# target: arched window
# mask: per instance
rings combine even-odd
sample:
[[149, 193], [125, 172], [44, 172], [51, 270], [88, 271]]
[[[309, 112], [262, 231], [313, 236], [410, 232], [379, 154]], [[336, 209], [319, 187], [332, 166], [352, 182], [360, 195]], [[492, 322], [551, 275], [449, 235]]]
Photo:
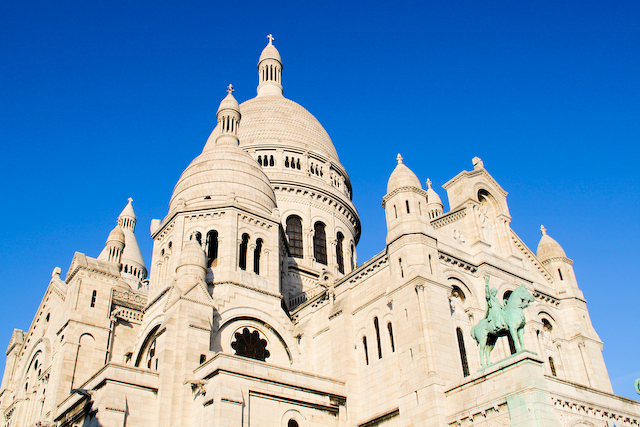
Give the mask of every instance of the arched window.
[[249, 235], [245, 233], [245, 234], [242, 235], [242, 239], [239, 250], [239, 268], [243, 270], [246, 270], [247, 262], [247, 251], [249, 239]]
[[327, 256], [326, 239], [325, 224], [321, 222], [316, 222], [314, 226], [314, 235], [313, 239], [314, 247], [314, 257], [318, 263], [322, 264], [327, 265]]
[[374, 324], [376, 335], [379, 359], [383, 358], [382, 357], [382, 352], [380, 335], [379, 322], [377, 317], [374, 317]]
[[236, 351], [236, 355], [250, 358], [262, 361], [264, 361], [270, 356], [270, 352], [266, 349], [267, 341], [261, 338], [259, 333], [256, 329], [251, 333], [248, 328], [244, 328], [241, 333], [237, 331], [234, 335], [235, 341], [231, 343], [231, 347]]
[[[273, 155], [271, 155], [269, 161], [269, 166], [274, 166], [275, 164]], [[266, 159], [265, 161], [265, 167], [266, 165]]]
[[395, 347], [393, 333], [392, 323], [390, 322], [388, 322], [387, 327], [389, 335], [390, 343], [391, 348], [392, 352], [395, 352]]
[[202, 234], [199, 232], [197, 232], [191, 237], [195, 236], [195, 238], [199, 245], [202, 245]]
[[289, 252], [291, 257], [298, 258], [303, 258], [303, 238], [301, 217], [294, 215], [292, 215], [287, 218], [286, 225], [286, 233], [288, 238], [289, 244]]
[[458, 327], [456, 330], [459, 349], [461, 359], [463, 374], [464, 378], [465, 377], [469, 376], [469, 369], [467, 359], [466, 351], [464, 342], [464, 338], [462, 330]]
[[510, 296], [512, 292], [513, 291], [509, 290], [505, 292], [503, 296], [503, 304], [506, 305]]
[[355, 268], [355, 248], [353, 244], [351, 244], [351, 251], [350, 258], [351, 270], [354, 270]]
[[207, 266], [212, 268], [217, 265], [218, 251], [218, 232], [215, 230], [210, 230], [207, 234]]
[[549, 357], [549, 363], [552, 374], [555, 378], [557, 375], [556, 370], [553, 358], [551, 357]]
[[256, 242], [256, 246], [254, 250], [254, 261], [253, 270], [255, 274], [259, 275], [260, 273], [260, 263], [261, 253], [263, 242], [263, 240], [259, 238]]
[[344, 235], [340, 232], [337, 233], [336, 258], [337, 256], [338, 271], [343, 274], [344, 274], [344, 264], [343, 247]]
[[363, 336], [362, 340], [365, 359], [366, 365], [369, 365], [368, 351], [367, 344], [367, 340], [366, 336]]
[[159, 325], [151, 330], [145, 339], [142, 346], [140, 351], [136, 360], [135, 366], [138, 367], [142, 366], [148, 369], [157, 370], [158, 366], [157, 345], [157, 338], [156, 333], [159, 327]]
[[294, 419], [290, 419], [288, 422], [287, 427], [299, 427], [299, 424]]

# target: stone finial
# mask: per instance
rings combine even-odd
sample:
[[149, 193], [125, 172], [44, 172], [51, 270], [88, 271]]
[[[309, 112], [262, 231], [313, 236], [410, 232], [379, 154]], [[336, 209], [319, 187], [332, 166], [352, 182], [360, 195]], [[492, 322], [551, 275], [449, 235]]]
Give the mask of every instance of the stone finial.
[[403, 164], [403, 158], [399, 152], [396, 158], [398, 166], [399, 164]]
[[429, 179], [428, 178], [426, 182], [428, 189], [431, 189], [432, 185], [432, 181]]
[[130, 196], [127, 200], [130, 204], [133, 200]]
[[484, 165], [482, 159], [476, 156], [472, 160], [472, 162], [475, 170], [476, 169], [484, 168]]
[[227, 93], [231, 95], [234, 90], [232, 84], [229, 84], [227, 88]]
[[542, 235], [547, 235], [547, 231], [545, 227], [543, 226], [545, 225], [541, 225], [540, 228]]
[[268, 34], [267, 37], [268, 41], [269, 39], [268, 45], [272, 45], [272, 43], [274, 39], [275, 38], [271, 35], [273, 34]]
[[52, 278], [60, 278], [61, 272], [61, 268], [59, 267], [55, 267], [52, 272]]

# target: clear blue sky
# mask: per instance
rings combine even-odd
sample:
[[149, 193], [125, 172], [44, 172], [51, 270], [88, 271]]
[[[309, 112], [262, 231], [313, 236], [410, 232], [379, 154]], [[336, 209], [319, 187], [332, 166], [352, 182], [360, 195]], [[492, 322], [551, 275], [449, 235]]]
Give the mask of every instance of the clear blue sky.
[[27, 330], [55, 266], [66, 272], [76, 250], [97, 257], [127, 198], [132, 196], [138, 217], [137, 236], [148, 264], [151, 251], [149, 220], [165, 216], [172, 190], [183, 169], [200, 152], [215, 123], [215, 112], [228, 84], [233, 82], [239, 102], [255, 96], [258, 57], [271, 32], [284, 61], [284, 95], [308, 108], [327, 129], [352, 180], [355, 204], [362, 218], [363, 234], [358, 248], [360, 264], [385, 247], [385, 223], [381, 202], [398, 151], [423, 182], [430, 177], [446, 205], [445, 191], [439, 187], [463, 169], [470, 170], [472, 157], [481, 156], [487, 169], [508, 193], [513, 228], [535, 252], [543, 223], [573, 261], [578, 281], [587, 299], [594, 326], [604, 342], [604, 355], [615, 392], [634, 399], [633, 380], [640, 375], [637, 304], [639, 299], [640, 187], [636, 170], [640, 155], [640, 1], [526, 1], [307, 2], [31, 1], [0, 1], [0, 132], [1, 144], [0, 177], [3, 187], [0, 238], [3, 280], [0, 289], [0, 348], [8, 344], [13, 327]]

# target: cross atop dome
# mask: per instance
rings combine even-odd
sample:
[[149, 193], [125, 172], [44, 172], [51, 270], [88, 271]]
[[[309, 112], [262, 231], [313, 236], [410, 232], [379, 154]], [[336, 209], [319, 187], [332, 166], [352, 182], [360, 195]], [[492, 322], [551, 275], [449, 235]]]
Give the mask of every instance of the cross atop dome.
[[129, 203], [130, 203], [134, 200], [130, 197], [127, 199]]
[[432, 181], [429, 179], [428, 178], [426, 182], [428, 189], [431, 189], [432, 185]]
[[540, 229], [542, 234], [543, 235], [547, 235], [547, 231], [545, 227], [543, 226], [545, 225], [541, 225]]
[[229, 84], [227, 88], [227, 93], [231, 95], [234, 90], [232, 84]]
[[268, 41], [269, 39], [268, 45], [272, 45], [272, 43], [274, 39], [275, 38], [271, 35], [273, 34], [268, 34], [267, 37]]
[[403, 164], [403, 158], [399, 152], [396, 158], [397, 162], [397, 164]]

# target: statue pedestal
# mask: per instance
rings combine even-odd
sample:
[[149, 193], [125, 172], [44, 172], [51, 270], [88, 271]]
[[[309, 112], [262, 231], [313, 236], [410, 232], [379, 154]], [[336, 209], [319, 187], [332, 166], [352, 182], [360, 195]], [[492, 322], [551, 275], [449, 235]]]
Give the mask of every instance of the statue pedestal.
[[462, 383], [445, 392], [450, 407], [459, 407], [464, 409], [448, 422], [458, 422], [460, 426], [471, 425], [479, 426], [494, 420], [498, 423], [502, 422], [506, 425], [532, 427], [536, 426], [555, 427], [561, 426], [555, 413], [544, 376], [543, 361], [537, 354], [525, 350], [487, 367], [464, 379]]

